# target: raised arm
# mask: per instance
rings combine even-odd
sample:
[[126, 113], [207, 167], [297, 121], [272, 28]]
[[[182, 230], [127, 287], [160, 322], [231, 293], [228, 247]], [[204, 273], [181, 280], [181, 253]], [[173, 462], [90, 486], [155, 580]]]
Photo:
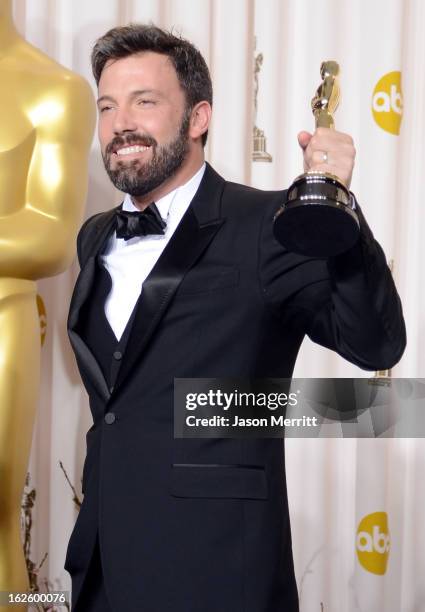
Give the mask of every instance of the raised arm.
[[260, 244], [260, 278], [265, 298], [280, 318], [288, 319], [314, 341], [335, 351], [354, 364], [366, 370], [388, 369], [397, 363], [402, 356], [406, 343], [406, 334], [401, 303], [382, 249], [374, 238], [357, 203], [361, 228], [359, 242], [349, 251], [327, 260], [303, 257], [286, 251], [275, 239], [272, 233], [272, 213], [268, 211], [264, 220]]

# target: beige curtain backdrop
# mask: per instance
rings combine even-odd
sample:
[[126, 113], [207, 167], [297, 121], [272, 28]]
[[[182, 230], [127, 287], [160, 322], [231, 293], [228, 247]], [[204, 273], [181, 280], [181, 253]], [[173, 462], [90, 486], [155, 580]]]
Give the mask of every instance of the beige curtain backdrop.
[[[227, 178], [269, 190], [286, 187], [303, 168], [296, 136], [301, 129], [313, 130], [310, 100], [319, 83], [319, 66], [323, 59], [336, 59], [341, 65], [342, 101], [336, 115], [336, 127], [353, 135], [358, 153], [352, 187], [371, 227], [393, 264], [395, 280], [403, 300], [408, 333], [408, 349], [391, 374], [395, 377], [425, 377], [425, 283], [422, 263], [425, 259], [423, 183], [425, 164], [425, 2], [418, 0], [197, 0], [14, 0], [16, 24], [27, 40], [62, 64], [86, 77], [95, 89], [88, 58], [95, 39], [111, 27], [133, 21], [149, 22], [178, 31], [198, 45], [210, 67], [214, 85], [214, 116], [206, 152], [208, 161]], [[423, 440], [290, 439], [286, 447], [288, 482], [295, 562], [302, 612], [419, 612], [425, 610], [425, 587], [420, 579], [425, 573], [425, 483], [425, 450]], [[34, 509], [31, 558], [37, 563], [49, 552], [39, 574], [55, 587], [70, 588], [69, 578], [63, 567], [67, 543], [77, 515], [73, 494], [59, 463], [61, 461], [80, 498], [86, 431], [92, 425], [86, 399], [65, 332], [69, 299], [78, 270], [76, 265], [59, 277], [39, 282], [39, 291], [47, 311], [47, 335], [42, 351], [42, 389], [29, 470], [37, 495]], [[371, 377], [337, 355], [305, 341], [294, 373], [300, 377]], [[118, 204], [122, 196], [110, 186], [95, 139], [92, 146], [87, 216]], [[266, 136], [266, 149], [273, 161], [252, 161], [253, 97], [257, 91], [256, 125]], [[402, 99], [404, 104], [399, 135], [391, 131], [400, 119]], [[262, 57], [255, 81], [254, 64], [260, 53]], [[79, 109], [75, 108], [75, 130], [79, 130]]]

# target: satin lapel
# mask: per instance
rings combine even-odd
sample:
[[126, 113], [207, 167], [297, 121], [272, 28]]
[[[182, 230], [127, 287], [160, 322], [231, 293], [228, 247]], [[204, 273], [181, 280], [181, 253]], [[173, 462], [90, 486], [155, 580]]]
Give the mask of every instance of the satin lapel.
[[77, 323], [80, 310], [85, 301], [89, 296], [95, 274], [95, 258], [102, 248], [106, 240], [114, 229], [115, 223], [115, 209], [99, 215], [98, 220], [92, 219], [93, 227], [87, 227], [84, 231], [89, 232], [88, 236], [83, 240], [87, 246], [87, 250], [83, 247], [81, 255], [83, 262], [82, 267], [77, 279], [70, 305], [68, 321], [68, 329], [73, 329]]
[[188, 270], [193, 266], [213, 239], [226, 219], [220, 218], [219, 211], [222, 192], [225, 182], [207, 163], [205, 174], [197, 193], [193, 201], [186, 212], [164, 251], [144, 283], [142, 293], [138, 303], [121, 367], [115, 385], [115, 390], [124, 382], [134, 366], [140, 359], [149, 341], [152, 337], [166, 311], [167, 307]]
[[82, 306], [89, 297], [95, 276], [95, 257], [100, 251], [108, 237], [113, 231], [115, 224], [115, 209], [99, 215], [97, 220], [92, 220], [93, 226], [84, 230], [90, 232], [88, 239], [84, 241], [89, 245], [86, 252], [81, 253], [85, 262], [78, 276], [71, 301], [68, 319], [68, 334], [77, 359], [82, 366], [86, 375], [90, 380], [91, 384], [96, 388], [101, 397], [105, 400], [109, 399], [110, 395], [109, 389], [98, 362], [84, 341], [75, 330]]

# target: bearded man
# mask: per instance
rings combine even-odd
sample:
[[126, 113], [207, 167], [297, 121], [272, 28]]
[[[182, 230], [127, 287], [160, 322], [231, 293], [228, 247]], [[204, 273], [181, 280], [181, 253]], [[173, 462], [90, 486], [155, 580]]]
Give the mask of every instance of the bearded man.
[[[81, 270], [72, 299], [68, 325], [70, 338], [89, 398], [94, 423], [87, 435], [87, 454], [83, 475], [84, 500], [68, 546], [65, 568], [72, 574], [73, 612], [297, 612], [298, 600], [293, 564], [282, 439], [173, 439], [173, 378], [291, 377], [300, 344], [306, 335], [364, 369], [388, 369], [400, 359], [405, 345], [405, 330], [400, 301], [383, 254], [352, 195], [360, 221], [360, 241], [348, 252], [325, 260], [304, 257], [287, 251], [273, 237], [273, 216], [285, 199], [285, 191], [265, 192], [224, 180], [203, 158], [212, 106], [212, 89], [209, 71], [199, 51], [189, 42], [155, 27], [136, 24], [112, 29], [96, 42], [91, 59], [98, 87], [99, 135], [104, 163], [110, 179], [125, 195], [122, 205], [87, 219], [76, 242]], [[328, 170], [349, 186], [356, 153], [350, 136], [325, 128], [298, 134], [306, 169]]]

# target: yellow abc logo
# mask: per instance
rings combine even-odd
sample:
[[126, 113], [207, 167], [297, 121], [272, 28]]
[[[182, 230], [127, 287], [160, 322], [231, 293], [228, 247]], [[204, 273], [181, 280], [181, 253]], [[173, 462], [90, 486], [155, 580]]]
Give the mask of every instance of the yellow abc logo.
[[384, 575], [386, 571], [390, 549], [390, 535], [388, 527], [388, 518], [386, 512], [375, 512], [364, 517], [359, 524], [356, 537], [356, 547], [358, 559], [363, 568], [372, 573], [379, 575]]
[[372, 98], [372, 111], [375, 122], [383, 129], [392, 134], [399, 135], [403, 109], [403, 99], [401, 87], [401, 71], [393, 71], [384, 75], [375, 86]]
[[43, 300], [39, 294], [37, 294], [36, 299], [37, 307], [39, 316], [40, 326], [41, 342], [41, 346], [43, 346], [45, 341], [47, 326], [47, 318], [46, 309]]

